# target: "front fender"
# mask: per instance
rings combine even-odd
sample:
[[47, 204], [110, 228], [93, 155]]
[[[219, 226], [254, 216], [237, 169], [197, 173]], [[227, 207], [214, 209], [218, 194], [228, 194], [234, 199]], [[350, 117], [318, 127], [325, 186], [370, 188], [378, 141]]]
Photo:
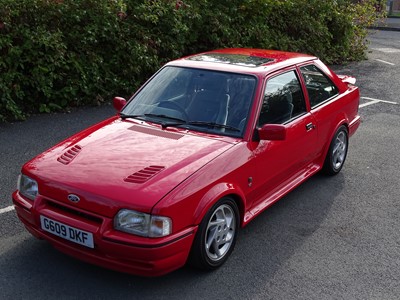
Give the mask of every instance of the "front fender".
[[240, 214], [241, 225], [243, 222], [243, 218], [246, 206], [246, 199], [244, 194], [242, 190], [238, 185], [231, 183], [226, 182], [222, 182], [215, 185], [203, 196], [199, 202], [197, 207], [194, 213], [194, 224], [200, 224], [205, 215], [218, 200], [224, 197], [228, 196], [233, 197], [237, 204], [241, 215]]

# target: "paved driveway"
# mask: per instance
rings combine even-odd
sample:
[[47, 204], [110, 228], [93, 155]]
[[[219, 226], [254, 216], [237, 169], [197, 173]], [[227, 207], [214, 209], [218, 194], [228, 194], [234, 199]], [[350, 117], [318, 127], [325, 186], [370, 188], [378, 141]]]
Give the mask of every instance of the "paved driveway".
[[45, 242], [36, 240], [27, 233], [17, 219], [11, 205], [10, 194], [14, 190], [20, 167], [25, 161], [66, 137], [114, 113], [111, 107], [92, 108], [84, 109], [68, 114], [59, 114], [33, 117], [23, 123], [0, 125], [0, 271], [0, 299], [190, 299], [400, 299], [400, 222], [399, 185], [400, 113], [399, 96], [400, 46], [400, 32], [377, 32], [371, 39], [369, 60], [333, 68], [339, 73], [355, 75], [362, 92], [360, 110], [363, 120], [361, 127], [351, 141], [349, 154], [344, 168], [338, 176], [330, 178], [317, 175], [298, 188], [261, 215], [240, 232], [235, 251], [226, 264], [216, 272], [206, 273], [184, 268], [162, 278], [148, 279], [117, 273], [80, 262], [58, 252]]

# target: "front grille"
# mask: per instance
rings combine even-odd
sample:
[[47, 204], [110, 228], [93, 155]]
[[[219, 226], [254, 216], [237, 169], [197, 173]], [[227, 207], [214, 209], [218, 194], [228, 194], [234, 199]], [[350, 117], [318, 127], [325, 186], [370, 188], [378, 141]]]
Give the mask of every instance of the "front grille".
[[100, 224], [102, 223], [102, 218], [98, 217], [94, 215], [90, 214], [67, 207], [61, 204], [48, 200], [47, 200], [46, 204], [54, 209], [73, 215], [78, 216], [81, 218]]

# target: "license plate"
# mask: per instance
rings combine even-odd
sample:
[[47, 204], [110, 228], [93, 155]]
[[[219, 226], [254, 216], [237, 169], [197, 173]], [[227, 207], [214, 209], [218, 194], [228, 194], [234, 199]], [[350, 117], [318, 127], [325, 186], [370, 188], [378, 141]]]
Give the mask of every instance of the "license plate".
[[73, 242], [90, 248], [94, 248], [93, 235], [92, 233], [75, 228], [59, 222], [40, 215], [41, 227], [42, 229], [55, 235], [65, 239]]

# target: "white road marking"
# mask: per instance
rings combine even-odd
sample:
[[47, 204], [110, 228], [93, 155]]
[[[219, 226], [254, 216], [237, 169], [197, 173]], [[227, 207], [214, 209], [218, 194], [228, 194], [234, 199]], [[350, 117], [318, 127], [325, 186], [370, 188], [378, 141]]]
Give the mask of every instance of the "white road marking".
[[380, 59], [375, 59], [376, 61], [384, 63], [390, 65], [395, 66], [395, 64], [390, 62], [385, 61]]
[[382, 102], [386, 103], [391, 104], [397, 105], [398, 103], [396, 102], [384, 100], [374, 98], [366, 97], [360, 97], [363, 99], [375, 101]]
[[6, 213], [11, 211], [14, 210], [14, 206], [10, 206], [0, 209], [0, 214]]
[[369, 101], [371, 102], [364, 103], [359, 105], [359, 109], [360, 108], [371, 105], [381, 102], [379, 101]]
[[371, 48], [374, 50], [380, 51], [386, 53], [399, 53], [400, 51], [400, 49], [394, 48]]
[[369, 102], [365, 103], [359, 105], [360, 108], [371, 105], [382, 102], [385, 103], [396, 105], [399, 104], [396, 102], [383, 100], [374, 98], [366, 97], [359, 97], [362, 99], [370, 100]]

